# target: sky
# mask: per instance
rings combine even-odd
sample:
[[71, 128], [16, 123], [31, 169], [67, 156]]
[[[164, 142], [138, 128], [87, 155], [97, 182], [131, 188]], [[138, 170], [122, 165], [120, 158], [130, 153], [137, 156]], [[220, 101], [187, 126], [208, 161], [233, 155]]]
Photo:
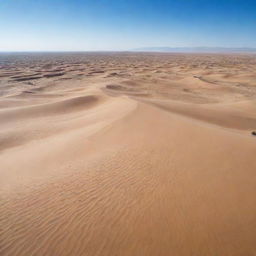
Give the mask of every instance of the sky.
[[0, 51], [84, 51], [127, 50], [144, 47], [159, 47], [163, 46], [174, 47], [196, 47], [200, 46], [213, 47], [256, 47], [256, 0], [0, 0]]

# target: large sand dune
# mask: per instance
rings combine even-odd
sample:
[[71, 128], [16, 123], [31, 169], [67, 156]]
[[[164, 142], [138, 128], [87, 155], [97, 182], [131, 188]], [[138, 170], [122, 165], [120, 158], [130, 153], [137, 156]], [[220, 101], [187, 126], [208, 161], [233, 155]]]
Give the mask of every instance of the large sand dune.
[[0, 217], [0, 255], [8, 256], [49, 255], [124, 256], [159, 255], [196, 255], [254, 256], [256, 252], [256, 137], [250, 133], [256, 129], [256, 57], [243, 55], [121, 54], [58, 54], [0, 55]]

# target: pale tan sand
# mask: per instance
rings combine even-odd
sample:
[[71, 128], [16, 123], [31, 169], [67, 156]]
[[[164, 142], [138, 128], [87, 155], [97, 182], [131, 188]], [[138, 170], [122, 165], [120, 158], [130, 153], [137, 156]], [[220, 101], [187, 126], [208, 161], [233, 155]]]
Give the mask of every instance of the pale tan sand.
[[87, 255], [91, 256], [122, 255], [136, 256], [147, 255], [218, 255], [233, 256], [256, 255], [256, 137], [250, 134], [256, 127], [256, 56], [235, 55], [129, 54], [59, 54], [0, 57], [0, 194], [1, 198], [0, 215], [0, 255], [20, 256], [35, 255]]

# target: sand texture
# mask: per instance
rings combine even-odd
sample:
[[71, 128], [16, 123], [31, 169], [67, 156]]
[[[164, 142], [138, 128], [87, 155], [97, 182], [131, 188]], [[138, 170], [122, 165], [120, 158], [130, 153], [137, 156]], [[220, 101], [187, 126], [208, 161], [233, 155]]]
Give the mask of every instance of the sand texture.
[[256, 128], [256, 56], [239, 55], [110, 53], [53, 53], [49, 54], [0, 54], [0, 256], [9, 256], [195, 256], [256, 256], [256, 137], [251, 134]]

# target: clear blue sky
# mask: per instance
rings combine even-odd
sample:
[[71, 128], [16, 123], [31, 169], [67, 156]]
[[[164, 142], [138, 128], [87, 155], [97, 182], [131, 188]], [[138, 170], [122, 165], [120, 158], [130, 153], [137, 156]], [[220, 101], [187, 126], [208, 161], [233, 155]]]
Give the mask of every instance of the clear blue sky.
[[256, 47], [256, 0], [0, 0], [0, 51], [57, 50], [123, 50], [141, 47], [159, 46], [182, 47], [207, 46], [238, 47]]

